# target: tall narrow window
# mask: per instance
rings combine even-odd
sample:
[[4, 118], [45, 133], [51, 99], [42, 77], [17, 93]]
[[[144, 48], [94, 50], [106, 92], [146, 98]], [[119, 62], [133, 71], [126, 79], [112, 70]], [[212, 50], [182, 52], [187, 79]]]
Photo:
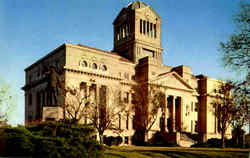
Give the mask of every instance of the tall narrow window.
[[145, 29], [146, 25], [146, 21], [143, 20], [143, 32], [145, 35], [145, 31], [146, 27]]
[[123, 25], [122, 30], [122, 38], [125, 38], [125, 29]]
[[125, 94], [124, 101], [125, 103], [129, 103], [129, 93], [127, 91]]
[[191, 120], [191, 133], [193, 133], [193, 120]]
[[152, 30], [152, 23], [150, 23], [150, 37], [154, 36], [153, 35]]
[[198, 132], [198, 123], [199, 122], [195, 121], [195, 132]]
[[195, 103], [195, 109], [194, 109], [196, 113], [198, 110], [198, 108], [199, 104], [197, 103]]
[[126, 23], [125, 27], [126, 29], [125, 33], [126, 31], [126, 36], [127, 38], [129, 34], [128, 29], [128, 25]]
[[143, 28], [142, 27], [143, 23], [142, 25], [142, 20], [140, 18], [140, 32], [142, 35], [142, 30]]
[[149, 35], [149, 22], [147, 20], [147, 35]]
[[82, 94], [83, 97], [87, 97], [87, 84], [84, 82], [83, 81], [80, 85], [80, 90]]
[[121, 129], [121, 114], [118, 114], [118, 128]]
[[157, 35], [156, 24], [154, 24], [154, 36], [156, 39]]
[[129, 114], [127, 112], [127, 114], [126, 118], [127, 116], [126, 121], [126, 129], [129, 129]]

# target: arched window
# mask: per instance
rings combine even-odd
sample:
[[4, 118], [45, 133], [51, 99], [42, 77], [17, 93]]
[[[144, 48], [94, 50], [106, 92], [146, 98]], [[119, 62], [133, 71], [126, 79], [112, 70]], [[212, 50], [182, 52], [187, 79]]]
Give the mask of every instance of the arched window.
[[97, 64], [95, 63], [93, 63], [92, 66], [93, 69], [97, 69]]
[[82, 61], [81, 66], [86, 67], [87, 67], [87, 62], [86, 61]]
[[102, 65], [101, 68], [102, 71], [107, 71], [107, 67], [104, 65]]

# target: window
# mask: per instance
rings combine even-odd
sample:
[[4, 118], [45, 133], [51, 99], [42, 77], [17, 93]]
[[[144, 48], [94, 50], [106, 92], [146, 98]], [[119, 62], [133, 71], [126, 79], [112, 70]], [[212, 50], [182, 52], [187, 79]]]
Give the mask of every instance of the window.
[[136, 98], [135, 93], [132, 93], [132, 98], [131, 103], [134, 104], [136, 103]]
[[195, 132], [198, 132], [198, 123], [199, 122], [195, 121]]
[[156, 28], [156, 24], [154, 24], [154, 36], [156, 39], [157, 35], [156, 36], [157, 33]]
[[127, 116], [126, 121], [126, 129], [129, 129], [129, 114], [127, 112], [127, 114], [126, 118]]
[[83, 67], [87, 67], [87, 62], [86, 61], [82, 61], [81, 66]]
[[193, 112], [193, 102], [191, 102], [191, 112]]
[[97, 64], [95, 63], [93, 63], [92, 66], [93, 69], [97, 69]]
[[126, 71], [124, 74], [124, 78], [127, 79], [129, 79], [129, 75]]
[[133, 117], [133, 124], [132, 125], [133, 129], [136, 129], [136, 119], [134, 114]]
[[107, 67], [104, 65], [102, 65], [101, 68], [102, 71], [107, 71]]
[[143, 32], [145, 35], [145, 31], [146, 27], [145, 29], [146, 25], [146, 21], [143, 20]]
[[126, 136], [125, 139], [125, 144], [128, 144], [128, 136]]
[[147, 20], [147, 35], [149, 35], [149, 22]]
[[142, 20], [140, 18], [140, 32], [142, 35], [142, 27], [143, 23], [142, 25]]
[[191, 133], [193, 133], [193, 120], [191, 120]]
[[87, 83], [83, 82], [80, 84], [80, 89], [83, 97], [87, 97]]
[[129, 93], [127, 92], [125, 92], [124, 102], [127, 103], [129, 103]]
[[195, 103], [195, 112], [199, 111], [198, 110], [198, 108], [199, 104], [197, 103]]
[[132, 75], [131, 78], [131, 80], [135, 80], [135, 75]]
[[150, 37], [153, 37], [152, 27], [152, 23], [150, 23]]
[[121, 114], [119, 114], [118, 117], [118, 122], [119, 120], [118, 124], [118, 128], [121, 129]]

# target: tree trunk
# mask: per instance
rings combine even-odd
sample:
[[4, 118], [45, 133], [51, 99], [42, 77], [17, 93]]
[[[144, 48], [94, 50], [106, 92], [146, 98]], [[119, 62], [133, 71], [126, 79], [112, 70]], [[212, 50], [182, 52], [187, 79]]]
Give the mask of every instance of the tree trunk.
[[225, 130], [223, 129], [221, 134], [222, 144], [222, 148], [226, 147], [225, 146]]
[[101, 144], [105, 143], [103, 141], [103, 132], [99, 132], [99, 138], [100, 144]]

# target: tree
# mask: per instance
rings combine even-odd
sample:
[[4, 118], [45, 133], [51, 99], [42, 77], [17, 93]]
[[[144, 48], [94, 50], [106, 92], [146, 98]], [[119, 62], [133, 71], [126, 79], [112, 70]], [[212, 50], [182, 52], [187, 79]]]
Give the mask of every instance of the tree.
[[87, 111], [86, 107], [90, 104], [91, 100], [89, 95], [84, 95], [80, 89], [72, 86], [66, 88], [62, 90], [65, 100], [65, 102], [62, 107], [63, 109], [63, 119], [65, 120], [69, 120], [75, 123], [77, 123], [84, 118], [87, 114], [86, 113]]
[[3, 80], [2, 83], [0, 85], [0, 126], [2, 126], [6, 124], [8, 120], [8, 118], [11, 114], [13, 111], [15, 107], [16, 106], [15, 101], [12, 95], [11, 90], [11, 86], [5, 82]]
[[95, 102], [91, 102], [86, 108], [86, 116], [87, 118], [97, 131], [99, 135], [99, 139], [101, 144], [103, 144], [103, 135], [106, 130], [112, 130], [113, 132], [117, 132], [118, 134], [123, 131], [120, 127], [120, 123], [122, 119], [126, 113], [126, 110], [129, 111], [128, 107], [121, 99], [121, 93], [119, 90], [109, 89], [108, 90], [106, 86], [101, 86], [99, 95], [100, 94], [99, 98], [96, 98]]
[[[220, 45], [220, 49], [222, 53], [222, 59], [225, 67], [228, 67], [237, 72], [242, 71], [246, 73], [246, 76], [244, 80], [238, 81], [235, 82], [232, 90], [235, 92], [234, 95], [235, 103], [241, 110], [241, 115], [245, 116], [249, 113], [247, 109], [249, 105], [250, 95], [250, 70], [249, 72], [250, 66], [250, 55], [249, 51], [250, 47], [250, 4], [246, 2], [242, 2], [240, 6], [240, 9], [238, 13], [235, 17], [234, 20], [236, 24], [236, 30], [234, 34], [232, 34], [227, 42], [221, 42]], [[240, 118], [235, 118], [235, 121], [232, 122], [236, 129], [237, 128], [242, 128], [247, 120], [249, 121], [250, 119], [244, 116], [242, 121], [242, 117], [238, 117]], [[249, 123], [249, 128], [250, 126], [250, 121]]]
[[234, 86], [232, 82], [221, 82], [217, 88], [215, 89], [213, 97], [214, 97], [214, 101], [212, 103], [214, 107], [214, 114], [217, 120], [218, 126], [219, 131], [221, 135], [222, 144], [222, 148], [226, 147], [225, 146], [225, 134], [229, 126], [236, 122], [239, 123], [243, 123], [246, 117], [245, 113], [246, 113], [244, 106], [238, 106], [237, 104], [239, 103], [236, 97], [237, 97], [238, 94], [233, 91]]
[[237, 27], [236, 33], [232, 34], [227, 42], [221, 42], [220, 45], [223, 56], [224, 65], [227, 67], [230, 67], [235, 70], [246, 70], [250, 68], [250, 56], [249, 52], [250, 46], [250, 5], [246, 2], [241, 4], [239, 13], [236, 15], [235, 20]]
[[[156, 86], [144, 84], [137, 84], [139, 85], [135, 85], [132, 87], [133, 91], [133, 102], [135, 114], [135, 117], [133, 122], [136, 131], [134, 137], [137, 137], [135, 141], [139, 141], [135, 143], [143, 143], [146, 141], [148, 132], [156, 122], [159, 115], [163, 117], [165, 117], [165, 111], [166, 107], [165, 102], [165, 94], [159, 90]], [[165, 121], [163, 121], [162, 128], [163, 129], [165, 129]], [[159, 114], [161, 109], [161, 115]]]

